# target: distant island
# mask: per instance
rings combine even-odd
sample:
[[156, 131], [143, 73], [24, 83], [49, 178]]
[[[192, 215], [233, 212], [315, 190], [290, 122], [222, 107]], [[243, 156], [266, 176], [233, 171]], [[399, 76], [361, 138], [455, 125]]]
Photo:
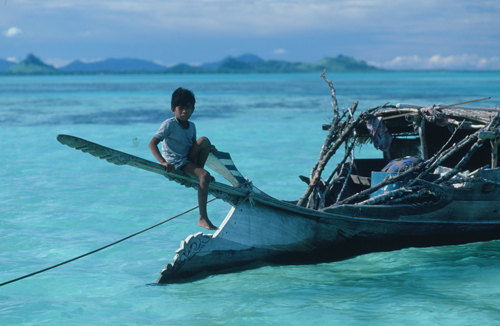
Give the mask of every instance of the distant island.
[[203, 73], [308, 73], [312, 72], [319, 73], [326, 69], [329, 72], [372, 72], [382, 70], [363, 61], [346, 56], [340, 55], [334, 58], [326, 58], [315, 63], [290, 62], [275, 60], [265, 60], [253, 54], [247, 54], [236, 57], [228, 57], [217, 62], [207, 63], [197, 66], [185, 64], [180, 64], [170, 67], [163, 66], [150, 61], [130, 58], [114, 59], [107, 59], [102, 61], [87, 63], [76, 60], [65, 66], [58, 68], [45, 63], [33, 54], [29, 54], [24, 60], [17, 64], [0, 59], [0, 75], [40, 75], [95, 74], [120, 74], [143, 73], [181, 74], [192, 73], [198, 74]]
[[15, 75], [37, 75], [44, 74], [42, 75], [52, 74], [56, 74], [60, 73], [59, 70], [52, 66], [46, 64], [38, 58], [31, 54], [29, 54], [26, 59], [21, 62], [17, 64], [13, 64], [1, 73]]

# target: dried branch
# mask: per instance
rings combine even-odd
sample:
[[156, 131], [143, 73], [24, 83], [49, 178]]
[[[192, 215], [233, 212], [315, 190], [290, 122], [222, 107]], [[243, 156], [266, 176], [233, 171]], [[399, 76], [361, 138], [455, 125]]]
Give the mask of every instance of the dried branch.
[[378, 110], [385, 106], [381, 106], [374, 108], [370, 109], [360, 114], [353, 122], [349, 123], [347, 127], [343, 129], [340, 135], [332, 145], [331, 147], [321, 160], [317, 163], [314, 175], [311, 179], [310, 184], [307, 189], [305, 193], [297, 203], [298, 206], [304, 206], [308, 198], [311, 194], [316, 186], [321, 177], [323, 171], [331, 157], [335, 154], [337, 150], [346, 140], [352, 136], [354, 130], [360, 123], [365, 121], [368, 118], [366, 117], [371, 115]]
[[340, 191], [336, 200], [337, 203], [340, 199], [342, 195], [349, 180], [349, 178], [352, 172], [353, 167], [354, 163], [353, 165], [354, 158], [352, 154], [352, 151], [350, 151], [350, 165], [349, 170], [344, 182], [343, 186]]
[[388, 205], [402, 204], [407, 203], [413, 200], [418, 200], [421, 202], [423, 198], [427, 197], [432, 194], [431, 192], [426, 189], [422, 189], [421, 191], [415, 192], [410, 193], [398, 198], [388, 200], [383, 204]]
[[[486, 141], [486, 136], [480, 136], [480, 132], [491, 131], [500, 126], [500, 111], [488, 125], [462, 139], [457, 144], [449, 145], [456, 136], [457, 131], [464, 126], [465, 120], [460, 123], [446, 143], [430, 158], [392, 177], [388, 176], [377, 184], [345, 199], [340, 201], [353, 170], [353, 151], [356, 139], [355, 131], [358, 126], [374, 116], [375, 111], [388, 107], [388, 103], [361, 113], [358, 117], [354, 119], [354, 114], [357, 108], [358, 102], [354, 103], [352, 108], [344, 110], [340, 116], [333, 83], [325, 77], [324, 71], [321, 76], [330, 87], [334, 117], [328, 129], [328, 134], [322, 147], [318, 160], [311, 171], [309, 184], [304, 194], [297, 203], [298, 206], [304, 206], [314, 209], [320, 209], [324, 207], [326, 198], [337, 183], [343, 178], [343, 184], [336, 199], [335, 206], [354, 203], [384, 187], [399, 181], [408, 180], [404, 186], [382, 194], [376, 197], [365, 200], [357, 205], [374, 205], [382, 203], [388, 204], [424, 202], [435, 197], [439, 198], [446, 197], [448, 189], [442, 185], [461, 172], [479, 147]], [[443, 162], [463, 148], [469, 148], [467, 152], [451, 171], [440, 177], [437, 181], [431, 182], [422, 179]], [[345, 143], [345, 153], [343, 159], [336, 166], [326, 183], [321, 177], [326, 165], [336, 152]], [[350, 166], [345, 178], [338, 176], [345, 166], [349, 156], [350, 158]], [[352, 139], [352, 143], [348, 144], [349, 139]], [[396, 115], [391, 118], [401, 117]]]
[[460, 172], [463, 168], [468, 162], [477, 149], [482, 146], [486, 139], [479, 138], [479, 133], [482, 131], [486, 131], [497, 128], [500, 122], [500, 111], [495, 117], [489, 124], [479, 131], [474, 134], [477, 140], [467, 153], [459, 162], [454, 168], [453, 170], [449, 172], [445, 175], [436, 180], [435, 183], [441, 183], [446, 181], [450, 179]]
[[409, 175], [421, 170], [425, 167], [426, 160], [402, 173], [392, 177], [387, 177], [379, 183], [372, 187], [360, 192], [337, 203], [336, 205], [340, 205], [345, 204], [352, 203], [361, 198], [371, 194], [372, 193], [385, 186], [393, 183], [399, 181], [406, 179]]
[[392, 190], [393, 191], [386, 192], [375, 197], [369, 199], [357, 204], [358, 205], [373, 205], [385, 202], [386, 201], [391, 198], [395, 197], [395, 198], [404, 196], [405, 195], [410, 194], [416, 191], [423, 189], [423, 187], [421, 186], [415, 186], [417, 187], [412, 187], [406, 188], [404, 187]]
[[340, 163], [335, 168], [326, 182], [329, 188], [330, 191], [332, 187], [335, 182], [331, 182], [335, 175], [339, 172], [346, 161], [350, 156], [350, 155], [353, 150], [356, 143], [356, 138], [354, 137], [353, 136], [351, 144], [348, 148], [347, 147], [345, 152], [344, 157]]
[[[319, 160], [322, 160], [324, 156], [327, 152], [331, 144], [331, 140], [334, 136], [337, 131], [337, 126], [340, 120], [339, 118], [338, 105], [335, 93], [335, 90], [332, 81], [328, 80], [324, 74], [325, 72], [324, 70], [320, 75], [325, 81], [329, 86], [331, 90], [332, 103], [332, 107], [334, 115], [331, 125], [329, 129], [329, 133], [327, 137], [320, 153]], [[343, 117], [345, 115], [345, 111], [344, 113]]]
[[332, 81], [328, 80], [325, 75], [326, 69], [319, 75], [325, 80], [325, 81], [329, 86], [331, 90], [332, 103], [332, 107], [334, 112], [334, 117], [332, 125], [334, 125], [338, 122], [339, 118], [338, 111], [338, 103], [336, 98], [335, 91]]
[[[436, 163], [438, 158], [444, 151], [455, 135], [457, 131], [461, 128], [465, 121], [464, 119], [454, 131], [448, 140], [441, 148], [432, 158], [427, 161], [427, 169], [416, 177], [416, 178], [410, 181], [407, 185], [407, 186], [411, 186], [426, 176], [441, 162], [445, 159], [439, 161], [439, 163]], [[456, 148], [456, 146], [452, 146], [451, 148]]]

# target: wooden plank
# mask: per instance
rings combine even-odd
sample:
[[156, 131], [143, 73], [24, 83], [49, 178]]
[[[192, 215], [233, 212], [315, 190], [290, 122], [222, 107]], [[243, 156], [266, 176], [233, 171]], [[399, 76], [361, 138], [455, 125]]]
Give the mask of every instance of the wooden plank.
[[[197, 189], [199, 181], [182, 172], [174, 171], [168, 174], [162, 165], [130, 154], [115, 150], [86, 140], [78, 137], [67, 135], [58, 135], [57, 140], [61, 143], [70, 147], [92, 155], [116, 165], [128, 165], [164, 176], [170, 180], [185, 186]], [[238, 197], [246, 197], [249, 191], [246, 189], [236, 188], [217, 182], [209, 186], [209, 193], [215, 197], [220, 198], [232, 204], [238, 203]]]
[[498, 155], [498, 147], [500, 140], [498, 136], [493, 139], [490, 140], [491, 150], [491, 168], [493, 169], [497, 167]]
[[427, 146], [426, 129], [426, 121], [425, 119], [421, 119], [420, 124], [418, 128], [419, 135], [421, 147], [421, 157], [426, 160], [430, 158], [429, 157]]

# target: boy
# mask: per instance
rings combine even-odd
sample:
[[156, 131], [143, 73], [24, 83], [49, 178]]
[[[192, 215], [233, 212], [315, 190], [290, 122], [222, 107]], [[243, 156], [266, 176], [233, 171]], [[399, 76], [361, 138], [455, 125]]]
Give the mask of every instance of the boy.
[[[207, 209], [207, 200], [209, 183], [216, 181], [204, 167], [209, 154], [217, 151], [206, 137], [202, 137], [196, 140], [196, 129], [194, 123], [188, 120], [194, 112], [195, 100], [194, 94], [190, 91], [181, 87], [175, 90], [172, 95], [171, 104], [171, 110], [175, 116], [163, 122], [161, 126], [148, 145], [155, 158], [165, 167], [166, 172], [171, 172], [175, 170], [180, 170], [194, 177], [199, 178], [200, 182], [198, 193], [198, 198], [200, 215], [198, 225], [210, 230], [218, 230], [208, 218]], [[162, 155], [158, 149], [158, 144], [162, 142]]]

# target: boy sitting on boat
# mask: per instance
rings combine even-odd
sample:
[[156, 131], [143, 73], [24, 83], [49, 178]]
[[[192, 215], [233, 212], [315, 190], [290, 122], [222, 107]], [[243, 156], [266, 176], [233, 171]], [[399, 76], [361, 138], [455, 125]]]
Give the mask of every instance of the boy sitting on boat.
[[[218, 230], [208, 218], [207, 209], [207, 200], [209, 183], [214, 182], [214, 178], [203, 168], [210, 152], [217, 152], [216, 148], [210, 142], [208, 138], [204, 137], [196, 138], [196, 131], [195, 124], [189, 120], [194, 111], [195, 105], [195, 99], [194, 94], [190, 91], [181, 87], [175, 90], [172, 95], [171, 104], [171, 111], [175, 116], [164, 121], [148, 145], [155, 158], [165, 167], [166, 172], [170, 173], [175, 170], [180, 170], [194, 177], [199, 178], [200, 182], [198, 193], [198, 198], [200, 215], [198, 225], [210, 230]], [[158, 148], [158, 144], [162, 141], [162, 154]]]

